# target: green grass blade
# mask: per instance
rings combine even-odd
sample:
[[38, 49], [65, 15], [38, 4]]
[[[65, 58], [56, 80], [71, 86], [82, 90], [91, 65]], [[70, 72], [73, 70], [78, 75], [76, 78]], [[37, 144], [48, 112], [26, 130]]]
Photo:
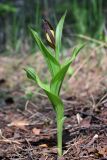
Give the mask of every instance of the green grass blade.
[[41, 51], [41, 52], [45, 59], [49, 69], [52, 76], [56, 74], [56, 73], [60, 67], [60, 64], [59, 63], [52, 54], [46, 47], [42, 41], [39, 37], [37, 32], [31, 29], [31, 31], [36, 41], [38, 46]]
[[13, 12], [13, 13], [17, 11], [17, 10], [14, 6], [9, 4], [5, 4], [1, 3], [0, 6], [0, 12], [4, 12], [2, 11], [9, 13], [9, 12]]
[[65, 13], [60, 20], [57, 26], [56, 31], [56, 35], [55, 39], [56, 37], [55, 41], [56, 51], [56, 55], [55, 55], [57, 60], [59, 60], [59, 56], [61, 48], [61, 42], [62, 34], [63, 26], [66, 14], [66, 11]]

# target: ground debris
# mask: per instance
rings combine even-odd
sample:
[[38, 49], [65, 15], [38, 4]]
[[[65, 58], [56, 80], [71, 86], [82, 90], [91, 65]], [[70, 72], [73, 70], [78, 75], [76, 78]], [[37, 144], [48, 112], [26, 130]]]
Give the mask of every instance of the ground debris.
[[[25, 57], [23, 62], [22, 57], [18, 60], [14, 57], [9, 59], [4, 57], [0, 58], [1, 65], [0, 72], [0, 126], [1, 135], [0, 138], [0, 159], [3, 160], [58, 160], [57, 154], [56, 135], [56, 128], [55, 115], [49, 102], [47, 98], [41, 90], [38, 93], [38, 87], [35, 94], [35, 86], [31, 87], [30, 81], [27, 85], [25, 82], [25, 74], [22, 68], [29, 64], [31, 59], [33, 66], [37, 65], [38, 72], [41, 72], [41, 67], [44, 68], [43, 60], [38, 55], [31, 57]], [[94, 62], [93, 65], [89, 67], [87, 72], [87, 65], [84, 65], [85, 69], [81, 68], [79, 74], [78, 72], [79, 77], [71, 78], [68, 83], [69, 89], [72, 87], [72, 93], [68, 92], [61, 95], [65, 106], [65, 116], [67, 117], [65, 121], [63, 136], [63, 156], [60, 160], [107, 160], [107, 91], [103, 92], [106, 85], [106, 81], [102, 81], [102, 73], [99, 75], [100, 68], [94, 73], [95, 66]], [[30, 93], [34, 92], [30, 98], [28, 96], [28, 89]], [[41, 73], [43, 77], [48, 75], [47, 74]], [[35, 64], [35, 57], [37, 60], [38, 64]], [[75, 64], [77, 68], [78, 68], [78, 64]], [[104, 72], [106, 72], [106, 66]], [[73, 82], [77, 82], [78, 80], [78, 84]], [[101, 94], [96, 94], [99, 92]]]

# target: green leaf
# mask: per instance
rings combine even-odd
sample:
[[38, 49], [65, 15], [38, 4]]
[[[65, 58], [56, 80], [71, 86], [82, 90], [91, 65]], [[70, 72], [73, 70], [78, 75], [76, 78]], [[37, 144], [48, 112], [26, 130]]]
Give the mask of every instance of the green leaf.
[[56, 31], [56, 35], [55, 39], [56, 37], [55, 42], [56, 52], [56, 56], [55, 54], [57, 60], [59, 60], [59, 56], [61, 48], [61, 42], [62, 34], [63, 26], [66, 14], [66, 11], [65, 13], [60, 20], [57, 26]]
[[74, 74], [74, 70], [71, 66], [69, 67], [67, 72], [69, 76], [72, 76], [73, 72]]
[[54, 109], [57, 114], [59, 114], [59, 117], [62, 117], [62, 114], [64, 114], [64, 106], [62, 101], [60, 97], [55, 95], [55, 94], [50, 91], [45, 90], [45, 92], [47, 95], [50, 101], [51, 102]]
[[17, 10], [13, 5], [5, 4], [1, 3], [0, 6], [0, 12], [16, 12]]
[[43, 81], [42, 83], [40, 79], [33, 68], [32, 67], [29, 67], [24, 69], [26, 72], [28, 78], [35, 81], [43, 90], [45, 90], [49, 91], [50, 90], [50, 86], [46, 84], [43, 83]]
[[72, 61], [75, 60], [76, 57], [80, 51], [85, 45], [85, 43], [83, 44], [81, 44], [74, 48], [71, 56]]
[[58, 95], [59, 95], [60, 89], [66, 73], [67, 72], [70, 65], [75, 59], [80, 50], [84, 47], [84, 44], [83, 44], [81, 45], [80, 45], [73, 50], [72, 57], [63, 64], [61, 68], [53, 78], [51, 82], [50, 88], [52, 92], [57, 94]]
[[62, 112], [64, 112], [63, 102], [61, 101], [60, 97], [57, 96], [50, 91], [50, 86], [45, 84], [42, 82], [41, 81], [37, 74], [36, 74], [34, 69], [30, 67], [27, 68], [23, 70], [27, 71], [26, 72], [28, 78], [35, 81], [39, 86], [40, 87], [44, 90], [52, 104], [55, 111], [55, 112], [59, 112], [59, 110]]
[[41, 52], [45, 59], [47, 63], [49, 69], [52, 76], [55, 75], [58, 70], [59, 70], [60, 66], [59, 62], [56, 60], [54, 56], [52, 56], [52, 54], [47, 48], [39, 37], [37, 32], [31, 29], [31, 31], [35, 39], [38, 46], [41, 51]]

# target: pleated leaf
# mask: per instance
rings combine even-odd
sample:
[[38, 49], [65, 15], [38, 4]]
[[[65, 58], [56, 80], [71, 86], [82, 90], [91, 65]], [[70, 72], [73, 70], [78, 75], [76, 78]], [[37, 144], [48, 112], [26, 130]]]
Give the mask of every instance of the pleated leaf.
[[42, 82], [41, 81], [37, 74], [36, 74], [34, 69], [30, 67], [26, 68], [25, 70], [28, 78], [35, 81], [39, 86], [40, 87], [44, 90], [53, 106], [53, 107], [55, 111], [56, 112], [60, 112], [58, 111], [62, 112], [58, 114], [63, 114], [64, 110], [63, 103], [60, 98], [61, 97], [57, 96], [50, 91], [50, 86], [45, 84]]
[[73, 50], [72, 57], [68, 60], [66, 60], [68, 61], [64, 63], [61, 68], [53, 78], [51, 82], [50, 88], [52, 92], [57, 94], [58, 95], [59, 95], [60, 89], [63, 81], [66, 73], [67, 73], [68, 69], [71, 64], [75, 59], [80, 50], [84, 47], [84, 44], [80, 45]]
[[48, 66], [50, 72], [52, 76], [56, 74], [56, 73], [59, 69], [60, 68], [60, 64], [59, 63], [48, 49], [44, 44], [40, 38], [39, 37], [37, 32], [32, 29], [31, 30], [31, 31], [33, 35], [40, 50], [45, 59]]
[[57, 60], [59, 60], [59, 56], [61, 49], [61, 40], [62, 36], [63, 26], [66, 14], [66, 11], [65, 13], [61, 18], [56, 28], [56, 35], [55, 39], [56, 37], [55, 41], [55, 45], [56, 49], [55, 47], [56, 51], [56, 55], [55, 55]]

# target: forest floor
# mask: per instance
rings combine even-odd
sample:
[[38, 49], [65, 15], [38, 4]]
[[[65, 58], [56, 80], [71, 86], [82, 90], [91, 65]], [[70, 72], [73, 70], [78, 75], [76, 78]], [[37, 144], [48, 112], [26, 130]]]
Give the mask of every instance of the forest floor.
[[[20, 56], [0, 56], [0, 160], [57, 160], [57, 152], [56, 129], [55, 115], [52, 109], [52, 107], [44, 93], [39, 89], [37, 85], [28, 80], [23, 69], [24, 68], [29, 65], [35, 67], [35, 68], [42, 78], [48, 80], [49, 75], [48, 74], [47, 69], [42, 58], [38, 52], [37, 54], [28, 56], [23, 56], [23, 58]], [[106, 51], [101, 50], [100, 54], [96, 53], [96, 50], [91, 49], [86, 53], [90, 52], [88, 58], [85, 53], [80, 55], [73, 64], [75, 72], [73, 77], [70, 77], [70, 69], [67, 75], [64, 82], [63, 87], [61, 94], [65, 107], [65, 116], [67, 117], [64, 124], [63, 139], [63, 156], [61, 160], [107, 160], [107, 58]], [[68, 57], [71, 52], [70, 49], [68, 52]], [[99, 55], [103, 53], [103, 57]]]

